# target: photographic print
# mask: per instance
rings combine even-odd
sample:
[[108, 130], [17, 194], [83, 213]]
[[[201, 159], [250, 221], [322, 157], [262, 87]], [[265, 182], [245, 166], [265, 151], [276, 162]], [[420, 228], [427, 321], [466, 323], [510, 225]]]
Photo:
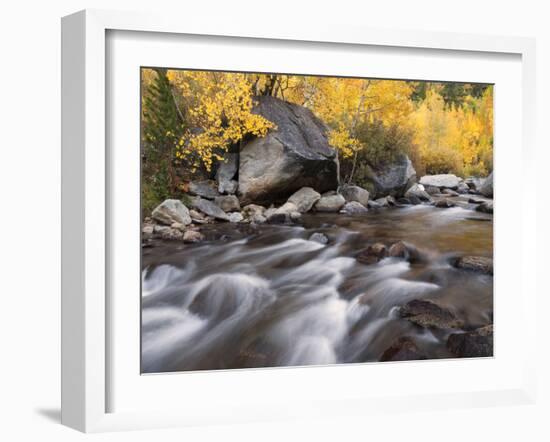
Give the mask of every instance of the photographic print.
[[239, 72], [231, 72], [142, 67], [141, 76], [141, 373], [153, 373], [482, 357], [493, 357], [493, 84]]

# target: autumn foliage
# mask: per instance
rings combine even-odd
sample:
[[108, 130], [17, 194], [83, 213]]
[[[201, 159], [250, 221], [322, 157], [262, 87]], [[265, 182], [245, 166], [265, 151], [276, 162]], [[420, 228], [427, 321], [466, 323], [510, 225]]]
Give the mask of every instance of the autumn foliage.
[[[361, 180], [361, 171], [390, 161], [397, 152], [409, 155], [419, 173], [454, 173], [460, 175], [487, 175], [492, 169], [493, 129], [493, 87], [488, 85], [329, 77], [157, 69], [142, 69], [142, 153], [145, 166], [148, 158], [164, 164], [169, 172], [164, 184], [174, 190], [179, 184], [172, 168], [180, 165], [191, 174], [202, 171], [208, 173], [216, 161], [222, 161], [227, 151], [237, 149], [247, 138], [264, 136], [270, 130], [276, 129], [273, 123], [253, 112], [255, 96], [270, 95], [307, 107], [327, 125], [330, 144], [338, 150], [343, 173], [341, 178], [350, 182]], [[143, 185], [149, 189], [158, 177], [145, 174]]]

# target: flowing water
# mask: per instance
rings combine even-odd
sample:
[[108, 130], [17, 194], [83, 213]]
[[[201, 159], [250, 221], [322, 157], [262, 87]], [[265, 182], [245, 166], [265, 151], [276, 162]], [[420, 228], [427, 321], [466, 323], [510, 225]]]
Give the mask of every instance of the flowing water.
[[[302, 224], [293, 226], [216, 224], [204, 226], [207, 241], [194, 245], [160, 241], [155, 247], [143, 250], [142, 289], [142, 372], [147, 373], [192, 370], [303, 365], [378, 361], [386, 349], [400, 336], [411, 336], [428, 359], [450, 357], [445, 345], [448, 332], [423, 329], [398, 316], [398, 306], [417, 298], [434, 299], [465, 320], [467, 329], [493, 322], [493, 277], [456, 269], [449, 264], [450, 258], [459, 254], [492, 256], [493, 216], [476, 212], [465, 203], [461, 207], [439, 209], [425, 205], [379, 210], [355, 217], [336, 214], [303, 215]], [[425, 259], [414, 265], [403, 259], [388, 258], [369, 266], [357, 262], [354, 256], [370, 244], [381, 242], [390, 245], [400, 239], [418, 247]], [[316, 231], [325, 234], [330, 241], [325, 245], [307, 239]]]

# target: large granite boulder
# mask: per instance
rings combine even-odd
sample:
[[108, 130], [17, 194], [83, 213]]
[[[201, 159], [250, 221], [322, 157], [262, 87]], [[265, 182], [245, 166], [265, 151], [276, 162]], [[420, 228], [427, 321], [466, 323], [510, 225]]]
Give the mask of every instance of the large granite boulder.
[[186, 226], [192, 222], [188, 209], [181, 201], [173, 199], [167, 199], [154, 209], [152, 213], [152, 218], [161, 223], [169, 226], [176, 222]]
[[394, 160], [381, 166], [376, 169], [370, 169], [367, 179], [369, 186], [366, 186], [374, 193], [373, 197], [378, 198], [390, 195], [394, 197], [401, 197], [416, 181], [416, 172], [408, 156], [404, 154], [399, 156]]
[[491, 173], [483, 182], [483, 183], [479, 189], [479, 192], [484, 196], [492, 198], [493, 196], [493, 173]]
[[310, 187], [319, 192], [336, 189], [338, 185], [338, 171], [339, 167], [336, 152], [329, 144], [325, 125], [307, 108], [272, 97], [262, 96], [253, 98], [257, 103], [253, 109], [254, 113], [261, 115], [276, 125], [276, 129], [270, 131], [265, 137], [253, 139], [243, 145], [240, 152], [238, 174], [238, 190], [241, 202], [245, 204], [253, 202], [268, 204], [272, 202], [285, 199], [293, 193], [303, 187]]
[[428, 186], [440, 188], [457, 189], [461, 182], [460, 178], [453, 174], [441, 174], [437, 175], [426, 175], [422, 177], [419, 182], [421, 184], [424, 186]]

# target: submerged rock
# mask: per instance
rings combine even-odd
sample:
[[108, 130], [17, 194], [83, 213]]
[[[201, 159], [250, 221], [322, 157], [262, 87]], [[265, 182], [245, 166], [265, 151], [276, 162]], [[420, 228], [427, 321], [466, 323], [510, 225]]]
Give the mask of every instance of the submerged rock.
[[154, 209], [152, 213], [152, 218], [161, 223], [169, 226], [176, 222], [185, 225], [189, 225], [192, 221], [187, 208], [181, 201], [174, 199], [167, 199]]
[[419, 350], [415, 342], [409, 336], [399, 337], [395, 342], [381, 355], [380, 362], [389, 361], [423, 360], [428, 358]]
[[309, 238], [310, 241], [314, 241], [324, 245], [328, 243], [328, 239], [327, 236], [321, 233], [317, 232], [314, 232]]
[[388, 256], [388, 251], [386, 246], [381, 243], [377, 243], [370, 246], [366, 249], [362, 251], [356, 256], [356, 260], [362, 264], [371, 265], [376, 263]]
[[345, 204], [345, 200], [343, 196], [339, 194], [334, 194], [336, 195], [323, 196], [317, 201], [315, 205], [315, 209], [320, 212], [338, 212]]
[[463, 321], [459, 319], [449, 310], [432, 301], [419, 299], [415, 299], [400, 307], [399, 312], [400, 316], [417, 325], [424, 328], [454, 329], [463, 327]]
[[493, 356], [493, 325], [488, 325], [470, 332], [462, 333], [455, 333], [450, 335], [447, 341], [447, 349], [457, 357], [489, 357]]
[[339, 167], [336, 151], [329, 145], [326, 126], [307, 108], [269, 96], [254, 97], [256, 104], [252, 111], [262, 116], [276, 125], [276, 129], [271, 129], [265, 137], [252, 139], [243, 146], [240, 152], [238, 176], [239, 182], [239, 194], [244, 202], [270, 203], [285, 198], [303, 187], [311, 187], [320, 193], [338, 187], [338, 171]]
[[183, 234], [183, 238], [182, 238], [185, 243], [196, 243], [201, 241], [204, 240], [204, 236], [198, 231], [192, 230], [186, 230]]
[[493, 275], [493, 259], [488, 257], [478, 256], [461, 256], [463, 257], [456, 258], [452, 264], [456, 267], [461, 269], [478, 272], [480, 273]]
[[484, 213], [493, 214], [493, 202], [491, 201], [483, 201], [476, 207], [476, 211]]
[[435, 203], [435, 207], [440, 208], [451, 208], [456, 206], [456, 204], [451, 201], [447, 199], [444, 199], [440, 200]]

